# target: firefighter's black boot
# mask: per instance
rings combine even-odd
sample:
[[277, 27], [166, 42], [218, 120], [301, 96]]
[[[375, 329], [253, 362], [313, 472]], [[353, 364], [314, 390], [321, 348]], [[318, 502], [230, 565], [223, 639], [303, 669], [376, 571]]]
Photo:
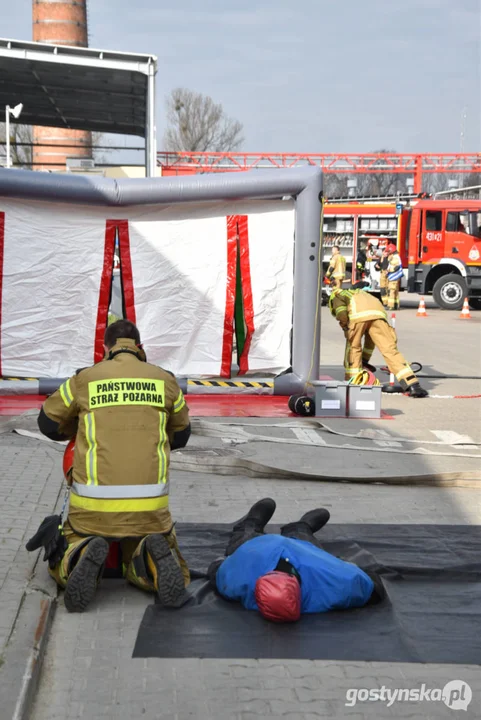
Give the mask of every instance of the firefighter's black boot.
[[330, 512], [325, 508], [317, 508], [306, 513], [301, 517], [299, 522], [306, 523], [310, 528], [312, 533], [314, 533], [321, 529], [325, 525], [326, 525], [330, 518]]
[[247, 527], [254, 529], [258, 532], [263, 532], [265, 527], [272, 517], [276, 508], [276, 504], [274, 500], [270, 498], [264, 498], [253, 505], [245, 516], [235, 523], [233, 527], [233, 531], [237, 531]]
[[418, 382], [409, 386], [407, 393], [409, 397], [418, 398], [423, 398], [429, 395], [428, 391], [421, 387], [421, 386]]
[[159, 599], [161, 605], [168, 607], [180, 607], [190, 598], [185, 589], [185, 585], [184, 578], [181, 567], [175, 558], [165, 537], [161, 534], [154, 534], [147, 537], [145, 544], [147, 556], [147, 566], [153, 577], [153, 581], [156, 588]]
[[330, 514], [328, 510], [324, 508], [319, 508], [306, 512], [298, 521], [281, 526], [281, 535], [297, 539], [301, 539], [316, 544], [314, 534], [324, 526], [330, 520]]
[[270, 498], [264, 498], [253, 505], [247, 514], [234, 524], [232, 533], [225, 552], [226, 556], [231, 555], [241, 545], [248, 541], [264, 534], [264, 529], [274, 513], [276, 508], [276, 504], [274, 500]]
[[96, 537], [88, 542], [87, 546], [68, 579], [67, 584], [65, 589], [64, 600], [68, 612], [83, 612], [94, 597], [99, 582], [102, 575], [104, 566], [109, 552], [109, 544], [104, 538]]

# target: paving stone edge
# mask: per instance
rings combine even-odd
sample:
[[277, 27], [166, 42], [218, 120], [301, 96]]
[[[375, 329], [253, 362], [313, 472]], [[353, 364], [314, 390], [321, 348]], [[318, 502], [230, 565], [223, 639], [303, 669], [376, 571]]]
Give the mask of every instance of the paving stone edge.
[[12, 720], [29, 720], [29, 715], [40, 677], [43, 661], [54, 616], [56, 611], [58, 590], [48, 574], [46, 567], [40, 560], [40, 552], [32, 577], [22, 596], [14, 626], [4, 653], [4, 661], [0, 674], [1, 684], [7, 691], [2, 702], [2, 715], [6, 711], [5, 717]]

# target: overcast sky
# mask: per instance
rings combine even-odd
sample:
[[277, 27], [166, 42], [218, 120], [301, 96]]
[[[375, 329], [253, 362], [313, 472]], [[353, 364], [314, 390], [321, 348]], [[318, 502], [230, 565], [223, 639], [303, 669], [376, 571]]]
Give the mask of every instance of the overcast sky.
[[[157, 131], [159, 150], [164, 128], [164, 97], [173, 87], [182, 86], [208, 94], [223, 104], [227, 113], [244, 123], [245, 151], [314, 152], [362, 152], [386, 147], [405, 152], [459, 152], [462, 110], [466, 107], [465, 151], [481, 151], [481, 0], [291, 0], [99, 0], [89, 0], [89, 34], [91, 47], [154, 54], [158, 57], [157, 94]], [[31, 0], [0, 0], [1, 37], [31, 40]]]

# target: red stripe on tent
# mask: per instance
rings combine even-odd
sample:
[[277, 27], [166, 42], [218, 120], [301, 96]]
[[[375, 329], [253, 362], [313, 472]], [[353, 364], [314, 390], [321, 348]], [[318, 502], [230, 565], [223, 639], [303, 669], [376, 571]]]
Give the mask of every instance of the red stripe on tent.
[[243, 350], [239, 359], [239, 371], [241, 375], [249, 371], [249, 354], [252, 338], [255, 330], [253, 301], [249, 251], [248, 220], [248, 216], [238, 216], [240, 261], [244, 306], [244, 310], [246, 329], [246, 338]]
[[130, 244], [129, 225], [127, 220], [117, 221], [120, 259], [122, 286], [126, 318], [135, 324], [136, 322], [135, 300], [131, 256]]
[[3, 270], [4, 248], [4, 241], [5, 219], [5, 213], [0, 213], [0, 378], [2, 375], [2, 358], [1, 345], [2, 323], [2, 301], [3, 279]]
[[117, 223], [112, 220], [107, 220], [106, 224], [103, 267], [100, 285], [98, 309], [95, 337], [94, 356], [94, 363], [100, 362], [104, 356], [104, 351], [103, 347], [105, 330], [107, 326], [109, 305], [110, 300], [115, 246], [115, 242]]
[[222, 354], [222, 359], [220, 376], [227, 378], [231, 376], [234, 327], [234, 319], [236, 288], [237, 241], [237, 216], [227, 216], [227, 265], [226, 298], [224, 324]]

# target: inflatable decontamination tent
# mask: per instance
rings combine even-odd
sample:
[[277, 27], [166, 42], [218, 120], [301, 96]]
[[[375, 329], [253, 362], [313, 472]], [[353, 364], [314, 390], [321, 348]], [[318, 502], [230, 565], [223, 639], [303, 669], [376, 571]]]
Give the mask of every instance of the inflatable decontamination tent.
[[319, 170], [299, 169], [125, 181], [9, 170], [0, 171], [0, 376], [62, 378], [103, 358], [103, 335], [108, 321], [115, 251], [120, 257], [120, 273], [124, 316], [137, 323], [149, 361], [169, 369], [179, 377], [230, 377], [232, 364], [237, 362], [241, 373], [280, 375], [282, 385], [304, 383], [313, 371], [310, 365], [315, 351], [314, 368], [318, 367], [318, 312], [320, 265], [321, 174]]

